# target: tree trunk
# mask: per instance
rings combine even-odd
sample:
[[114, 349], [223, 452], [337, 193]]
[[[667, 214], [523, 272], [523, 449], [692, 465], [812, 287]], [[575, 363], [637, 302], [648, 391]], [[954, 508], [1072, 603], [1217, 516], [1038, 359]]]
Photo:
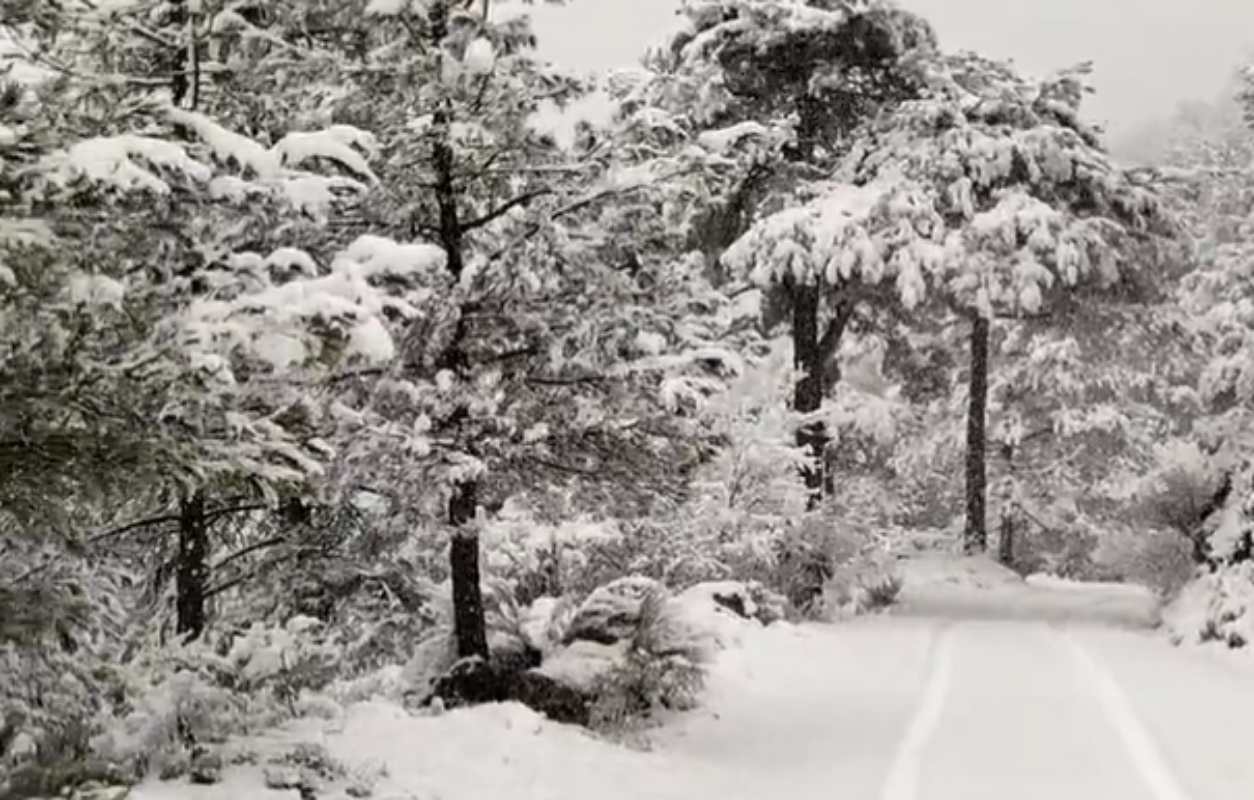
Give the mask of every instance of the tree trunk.
[[170, 84], [172, 104], [176, 107], [185, 107], [195, 111], [199, 105], [200, 87], [200, 64], [197, 38], [195, 30], [197, 21], [195, 8], [185, 0], [171, 0], [171, 24], [176, 27], [185, 28], [187, 43], [185, 47], [180, 47], [173, 57], [173, 76]]
[[967, 554], [982, 553], [987, 550], [986, 507], [986, 422], [988, 382], [990, 321], [977, 313], [972, 319], [970, 371], [965, 473], [966, 519], [964, 534], [964, 550]]
[[[818, 331], [819, 289], [817, 285], [802, 285], [792, 287], [791, 298], [793, 315], [792, 326], [792, 337], [794, 349], [794, 363], [802, 375], [795, 387], [793, 407], [795, 411], [806, 414], [818, 411], [822, 405], [824, 357]], [[802, 470], [802, 476], [810, 495], [809, 507], [814, 508], [822, 498], [824, 490], [831, 490], [826, 477], [825, 453], [829, 438], [824, 424], [820, 421], [813, 421], [803, 426], [797, 433], [798, 444], [810, 450], [810, 464]]]
[[454, 611], [454, 627], [458, 658], [480, 656], [486, 660], [489, 655], [480, 584], [479, 553], [479, 540], [477, 534], [468, 524], [475, 516], [477, 487], [474, 481], [456, 484], [448, 505], [450, 523], [456, 528], [450, 546], [450, 562]]
[[1015, 517], [1013, 507], [1007, 506], [1002, 508], [1000, 524], [998, 554], [998, 562], [1008, 567], [1013, 566], [1014, 558]]
[[184, 642], [195, 640], [202, 634], [206, 625], [206, 598], [209, 570], [207, 562], [208, 552], [208, 530], [204, 510], [204, 497], [202, 491], [198, 490], [181, 502], [176, 575], [176, 607], [177, 613], [176, 632]]
[[[454, 632], [459, 657], [479, 656], [486, 660], [489, 655], [480, 583], [478, 535], [467, 524], [475, 518], [477, 503], [477, 480], [467, 480], [456, 484], [447, 506], [449, 523], [456, 528], [450, 546], [449, 558], [454, 608]], [[449, 128], [453, 122], [451, 106], [443, 100], [432, 115], [437, 134], [433, 137], [432, 164], [435, 174], [435, 193], [439, 216], [440, 243], [447, 256], [447, 268], [456, 282], [464, 270], [464, 244], [455, 177], [455, 153], [451, 142]], [[464, 312], [452, 340], [439, 360], [441, 367], [459, 372], [468, 365], [464, 346], [465, 320]], [[439, 48], [449, 29], [449, 6], [447, 0], [438, 0], [430, 5], [429, 30], [433, 47]]]
[[1001, 445], [1001, 453], [1006, 465], [1007, 475], [1004, 481], [1004, 488], [1000, 498], [1000, 518], [998, 548], [998, 560], [1001, 565], [1013, 567], [1017, 516], [1014, 454], [1015, 456], [1015, 446], [1008, 442]]

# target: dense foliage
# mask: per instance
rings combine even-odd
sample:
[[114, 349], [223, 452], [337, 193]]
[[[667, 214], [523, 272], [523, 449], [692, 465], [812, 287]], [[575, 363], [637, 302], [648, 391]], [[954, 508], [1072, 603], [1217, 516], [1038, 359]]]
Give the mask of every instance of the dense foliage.
[[[19, 796], [50, 794], [92, 778], [126, 783], [147, 774], [210, 780], [222, 740], [382, 693], [419, 708], [509, 698], [606, 732], [696, 702], [710, 645], [696, 620], [727, 612], [761, 621], [862, 612], [894, 602], [893, 556], [926, 540], [997, 553], [1018, 570], [1142, 581], [1173, 594], [1200, 568], [1215, 574], [1189, 589], [1237, 599], [1249, 580], [1254, 321], [1249, 243], [1253, 137], [1238, 109], [1180, 129], [1154, 169], [1125, 169], [1083, 118], [1084, 67], [1036, 81], [978, 55], [946, 53], [925, 20], [879, 0], [688, 0], [668, 44], [599, 81], [569, 75], [538, 58], [525, 4], [426, 0], [112, 0], [90, 3], [3, 3], [0, 30], [24, 79], [0, 85], [0, 767]], [[614, 105], [613, 118], [562, 139], [541, 123], [594, 91]], [[1222, 600], [1207, 623], [1210, 638], [1247, 641]]]

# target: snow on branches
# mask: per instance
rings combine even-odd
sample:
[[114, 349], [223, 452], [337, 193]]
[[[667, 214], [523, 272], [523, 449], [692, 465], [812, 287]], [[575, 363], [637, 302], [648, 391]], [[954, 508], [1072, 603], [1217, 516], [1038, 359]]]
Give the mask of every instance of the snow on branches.
[[994, 308], [1033, 314], [1041, 310], [1044, 295], [1056, 282], [1070, 287], [1089, 279], [1106, 287], [1118, 281], [1124, 243], [1158, 224], [1161, 215], [1155, 196], [1109, 160], [1074, 119], [1074, 107], [1061, 100], [1071, 75], [1034, 85], [1012, 74], [1007, 67], [969, 55], [942, 57], [929, 69], [928, 92], [864, 129], [832, 182], [808, 188], [803, 203], [762, 220], [726, 254], [725, 262], [763, 285], [788, 280], [804, 285], [821, 279], [831, 285], [894, 283], [900, 303], [913, 308], [932, 290], [990, 316]]

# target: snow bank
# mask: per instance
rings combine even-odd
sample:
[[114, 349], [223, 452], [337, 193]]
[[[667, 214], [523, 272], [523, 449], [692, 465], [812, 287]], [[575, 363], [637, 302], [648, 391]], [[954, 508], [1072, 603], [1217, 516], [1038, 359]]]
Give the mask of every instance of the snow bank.
[[1133, 584], [1111, 582], [1089, 581], [1076, 581], [1042, 573], [1036, 573], [1025, 577], [1025, 583], [1030, 586], [1052, 590], [1113, 595], [1122, 595], [1142, 597], [1148, 590], [1144, 587]]
[[[266, 758], [293, 750], [300, 743], [318, 744], [356, 780], [370, 785], [376, 798], [439, 798], [443, 800], [582, 800], [592, 796], [603, 800], [670, 799], [724, 796], [709, 789], [727, 783], [727, 765], [690, 759], [682, 752], [640, 751], [597, 738], [581, 728], [551, 722], [518, 703], [480, 705], [431, 716], [414, 716], [392, 702], [375, 700], [349, 705], [340, 721], [302, 720], [273, 735], [251, 742], [260, 763], [228, 767], [220, 784], [208, 786], [150, 780], [134, 790], [132, 800], [228, 800], [287, 796], [264, 788]], [[800, 684], [756, 674], [769, 664], [780, 666], [801, 664], [806, 634], [784, 623], [768, 628], [743, 620], [751, 654], [728, 651], [711, 672], [715, 719], [720, 705], [734, 707], [742, 714], [757, 708], [770, 714], [776, 704], [763, 701], [762, 692], [795, 692]], [[343, 798], [343, 787], [324, 785], [319, 797]], [[719, 736], [735, 735], [736, 731], [722, 729]]]
[[1175, 642], [1188, 644], [1202, 644], [1210, 642], [1236, 650], [1243, 650], [1254, 645], [1254, 563], [1245, 562], [1211, 574], [1202, 575], [1187, 585], [1163, 612], [1163, 622]]
[[318, 785], [316, 795], [327, 800], [344, 800], [350, 781], [370, 788], [378, 800], [588, 800], [691, 800], [695, 798], [760, 798], [776, 796], [783, 785], [792, 800], [876, 796], [897, 741], [915, 704], [926, 669], [931, 625], [904, 621], [836, 626], [796, 626], [781, 622], [766, 627], [719, 607], [710, 611], [712, 587], [686, 593], [684, 604], [693, 614], [727, 619], [738, 626], [739, 645], [722, 650], [710, 665], [701, 707], [692, 713], [666, 713], [662, 727], [647, 732], [649, 749], [632, 749], [596, 737], [581, 728], [552, 722], [516, 703], [486, 705], [415, 717], [391, 702], [376, 700], [349, 705], [336, 720], [304, 720], [246, 744], [258, 756], [253, 763], [226, 767], [221, 784], [209, 786], [151, 780], [134, 789], [131, 800], [262, 800], [297, 796], [296, 791], [279, 792], [263, 789], [268, 758], [292, 751], [300, 742], [317, 745], [344, 768], [350, 779]]
[[[594, 797], [610, 800], [644, 797], [663, 799], [691, 797], [692, 790], [663, 755], [632, 751], [592, 737], [579, 728], [551, 723], [520, 704], [494, 704], [461, 709], [437, 716], [415, 717], [393, 704], [374, 700], [350, 707], [340, 729], [330, 730], [323, 724], [306, 721], [267, 743], [275, 753], [304, 741], [321, 745], [352, 774], [372, 786], [374, 798], [439, 798], [443, 800], [561, 800]], [[264, 766], [242, 765], [228, 769], [221, 784], [207, 786], [151, 781], [135, 788], [132, 800], [246, 800], [288, 796], [264, 789]], [[347, 795], [330, 787], [318, 796], [339, 799]]]
[[[375, 699], [350, 705], [335, 719], [303, 719], [263, 738], [233, 743], [232, 747], [256, 753], [255, 763], [228, 767], [220, 784], [199, 787], [181, 780], [165, 783], [152, 779], [135, 789], [132, 800], [228, 800], [287, 796], [264, 788], [267, 762], [304, 744], [318, 745], [347, 772], [343, 781], [321, 783], [317, 796], [341, 799], [350, 782], [371, 786], [375, 798], [439, 798], [443, 800], [582, 800], [591, 796], [608, 800], [722, 797], [737, 784], [728, 763], [692, 757], [693, 746], [702, 754], [707, 748], [689, 737], [696, 731], [719, 740], [744, 734], [757, 748], [760, 734], [710, 723], [724, 713], [777, 715], [809, 701], [791, 696], [810, 693], [815, 681], [794, 681], [787, 673], [801, 669], [816, 676], [830, 668], [806, 661], [814, 631], [779, 623], [768, 627], [739, 615], [714, 601], [714, 596], [748, 595], [744, 585], [729, 583], [700, 585], [666, 602], [666, 612], [717, 642], [709, 669], [709, 696], [702, 703], [701, 720], [684, 713], [670, 716], [666, 727], [654, 732], [661, 747], [646, 752], [606, 741], [579, 727], [552, 722], [518, 703], [488, 704], [417, 717], [390, 700]], [[542, 669], [577, 684], [580, 677], [595, 676], [621, 655], [622, 646], [578, 641], [546, 661]], [[776, 780], [772, 762], [762, 761], [762, 788]]]
[[1159, 601], [1151, 591], [1143, 587], [1124, 584], [1081, 584], [1045, 576], [1034, 576], [1029, 580], [985, 557], [965, 557], [940, 554], [928, 554], [899, 560], [898, 565], [905, 584], [893, 613], [905, 615], [984, 619], [1038, 619], [1056, 621], [1089, 622], [1129, 627], [1155, 627], [1160, 621]]

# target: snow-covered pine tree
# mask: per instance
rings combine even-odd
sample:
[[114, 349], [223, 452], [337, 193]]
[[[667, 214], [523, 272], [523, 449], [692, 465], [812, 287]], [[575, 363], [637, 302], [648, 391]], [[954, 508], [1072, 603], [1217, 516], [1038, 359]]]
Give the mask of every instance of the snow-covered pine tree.
[[[850, 134], [875, 114], [915, 94], [922, 81], [914, 63], [936, 45], [926, 22], [888, 2], [845, 2], [841, 0], [728, 0], [686, 4], [682, 10], [687, 27], [647, 62], [648, 71], [628, 100], [643, 113], [659, 109], [721, 163], [696, 199], [707, 207], [689, 228], [689, 240], [715, 263], [753, 220], [804, 193], [794, 191], [829, 173], [853, 143]], [[799, 440], [812, 450], [812, 462], [803, 473], [816, 499], [827, 484], [822, 466], [829, 437], [816, 413], [838, 376], [833, 359], [858, 300], [817, 274], [782, 274], [761, 284], [769, 292], [767, 308], [790, 320], [798, 378], [793, 397], [794, 409], [811, 416], [798, 432]], [[736, 279], [746, 279], [743, 262], [728, 262]]]
[[[1254, 174], [1249, 165], [1254, 154], [1254, 133], [1249, 125], [1251, 103], [1249, 66], [1236, 70], [1224, 97], [1173, 119], [1154, 166], [1166, 185], [1165, 194], [1188, 236], [1188, 270], [1176, 288], [1176, 301], [1182, 314], [1182, 331], [1197, 342], [1198, 360], [1194, 413], [1187, 428], [1161, 452], [1146, 483], [1151, 516], [1192, 540], [1196, 562], [1227, 558], [1241, 538], [1233, 535], [1234, 508], [1243, 503], [1241, 486], [1248, 481], [1247, 461], [1251, 450], [1251, 412], [1254, 407], [1254, 301], [1250, 219]], [[1223, 528], [1222, 543], [1213, 547], [1212, 539]]]
[[[345, 290], [352, 276], [326, 281], [319, 293], [294, 306], [280, 288], [292, 275], [317, 269], [300, 244], [318, 237], [340, 194], [362, 193], [372, 178], [364, 162], [371, 145], [368, 135], [344, 125], [281, 133], [269, 147], [229, 129], [190, 105], [211, 100], [199, 84], [214, 72], [196, 58], [162, 62], [171, 45], [160, 31], [185, 29], [143, 4], [112, 4], [107, 8], [57, 8], [12, 33], [29, 44], [28, 58], [50, 74], [8, 143], [26, 160], [13, 194], [57, 236], [60, 249], [46, 248], [52, 268], [33, 270], [38, 251], [26, 247], [8, 299], [37, 325], [59, 315], [44, 341], [77, 346], [63, 369], [39, 353], [28, 362], [35, 374], [59, 374], [64, 389], [39, 393], [39, 412], [15, 402], [7, 406], [38, 442], [72, 435], [86, 440], [79, 452], [90, 452], [90, 436], [112, 436], [114, 466], [83, 471], [81, 463], [50, 463], [47, 471], [79, 490], [98, 474], [145, 491], [129, 499], [159, 505], [167, 489], [180, 488], [182, 512], [179, 629], [198, 633], [207, 594], [208, 525], [223, 512], [200, 502], [204, 488], [259, 487], [269, 497], [318, 473], [329, 449], [315, 429], [315, 407], [305, 389], [333, 366], [331, 356], [370, 361], [371, 333], [380, 329], [382, 309]], [[239, 107], [219, 94], [212, 104], [226, 116]], [[96, 394], [92, 405], [82, 404], [84, 386]], [[50, 293], [57, 302], [39, 304], [39, 292]], [[77, 335], [56, 333], [71, 322]], [[112, 393], [118, 382], [125, 386], [125, 397]]]
[[[505, 487], [554, 481], [554, 475], [639, 487], [640, 497], [671, 495], [686, 471], [661, 468], [687, 435], [657, 398], [685, 402], [690, 384], [665, 381], [665, 376], [702, 371], [729, 304], [679, 276], [633, 275], [606, 261], [619, 228], [602, 219], [619, 200], [651, 190], [651, 182], [624, 174], [603, 149], [569, 153], [530, 123], [542, 103], [575, 97], [580, 84], [535, 60], [526, 19], [447, 3], [373, 3], [271, 4], [263, 25], [224, 8], [208, 23], [221, 34], [220, 64], [202, 58], [201, 109], [170, 112], [183, 133], [236, 170], [220, 185], [228, 201], [246, 205], [264, 197], [319, 199], [309, 228], [276, 225], [238, 237], [229, 227], [214, 251], [218, 277], [213, 293], [187, 308], [182, 329], [193, 331], [199, 357], [226, 366], [248, 360], [248, 381], [301, 399], [304, 418], [335, 454], [325, 487], [341, 497], [364, 485], [396, 501], [395, 525], [435, 515], [455, 532], [451, 564], [463, 655], [484, 655], [474, 516], [483, 502], [496, 503]], [[282, 182], [283, 170], [325, 165], [331, 177], [295, 186]], [[679, 329], [654, 304], [661, 298], [696, 322]], [[736, 366], [726, 349], [719, 351], [719, 371]], [[351, 224], [335, 210], [351, 203]], [[267, 47], [245, 48], [234, 34]], [[275, 262], [288, 269], [258, 277]]]
[[974, 551], [985, 547], [985, 434], [989, 326], [996, 313], [1039, 315], [1052, 296], [1083, 284], [1107, 289], [1134, 285], [1137, 243], [1156, 229], [1161, 217], [1153, 192], [1112, 163], [1099, 147], [1098, 133], [1078, 119], [1082, 76], [1073, 71], [1040, 83], [1027, 82], [1003, 65], [967, 54], [935, 57], [924, 68], [927, 89], [869, 125], [842, 166], [825, 183], [810, 184], [794, 206], [762, 220], [725, 256], [729, 263], [751, 270], [761, 282], [821, 276], [832, 285], [893, 286], [894, 301], [911, 310], [933, 298], [947, 312], [965, 315], [971, 324], [967, 452], [967, 546]]

